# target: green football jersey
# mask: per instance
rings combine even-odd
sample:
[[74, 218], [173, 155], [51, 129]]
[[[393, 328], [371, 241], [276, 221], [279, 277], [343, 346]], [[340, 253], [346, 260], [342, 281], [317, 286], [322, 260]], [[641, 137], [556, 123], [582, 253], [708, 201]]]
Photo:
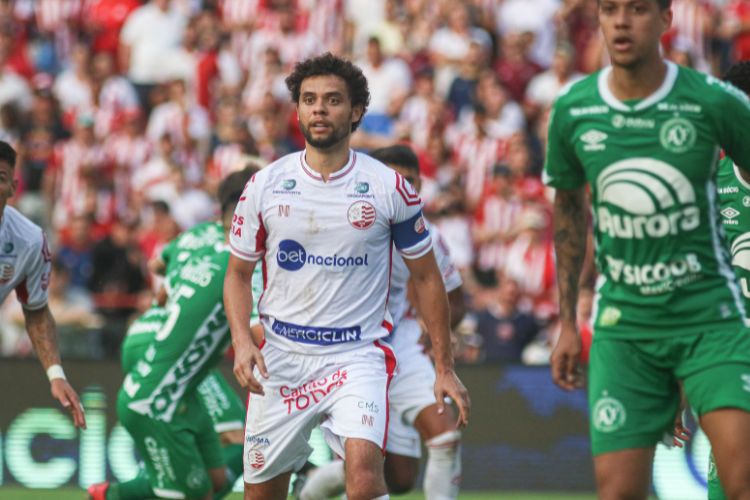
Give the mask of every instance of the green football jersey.
[[744, 309], [723, 237], [717, 204], [716, 171], [721, 148], [738, 164], [750, 166], [750, 141], [746, 138], [750, 125], [750, 103], [745, 95], [734, 87], [711, 76], [667, 63], [667, 74], [661, 87], [646, 99], [622, 102], [611, 93], [608, 83], [611, 67], [594, 74], [562, 91], [554, 106], [550, 121], [544, 177], [547, 184], [558, 189], [577, 189], [588, 183], [591, 189], [597, 264], [600, 274], [594, 322], [597, 335], [609, 338], [653, 339], [717, 329], [740, 327]]
[[193, 253], [180, 264], [168, 272], [165, 278], [170, 294], [166, 305], [167, 317], [142, 356], [127, 374], [123, 383], [122, 391], [129, 401], [128, 406], [131, 410], [166, 422], [170, 421], [182, 397], [187, 393], [194, 390], [210, 370], [217, 365], [230, 341], [229, 328], [223, 305], [223, 283], [229, 257], [228, 246], [222, 243], [213, 248]]
[[726, 234], [731, 256], [731, 262], [738, 280], [744, 301], [746, 313], [750, 313], [750, 184], [742, 178], [738, 168], [731, 159], [725, 157], [720, 161], [717, 181], [722, 225]]
[[179, 265], [193, 253], [204, 249], [213, 247], [215, 244], [224, 242], [224, 231], [221, 222], [207, 222], [198, 224], [180, 234], [172, 240], [162, 249], [161, 256], [167, 267], [165, 274], [169, 272], [172, 266]]

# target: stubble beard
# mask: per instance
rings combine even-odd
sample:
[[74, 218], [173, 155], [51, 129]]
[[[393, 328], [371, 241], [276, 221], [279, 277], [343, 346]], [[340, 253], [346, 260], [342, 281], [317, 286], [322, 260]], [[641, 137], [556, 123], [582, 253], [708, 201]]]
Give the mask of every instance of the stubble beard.
[[348, 137], [349, 132], [345, 127], [333, 128], [328, 136], [321, 138], [314, 138], [309, 129], [305, 125], [300, 122], [300, 129], [307, 143], [314, 148], [324, 150], [330, 149], [340, 143]]

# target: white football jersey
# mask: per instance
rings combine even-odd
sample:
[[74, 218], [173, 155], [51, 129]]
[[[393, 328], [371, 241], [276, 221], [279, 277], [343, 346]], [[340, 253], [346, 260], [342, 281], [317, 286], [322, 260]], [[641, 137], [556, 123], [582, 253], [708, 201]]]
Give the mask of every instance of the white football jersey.
[[17, 296], [23, 307], [29, 310], [35, 310], [47, 305], [47, 292], [51, 267], [51, 257], [44, 234], [40, 227], [32, 222], [11, 206], [6, 206], [0, 221], [0, 304], [4, 301], [14, 288]]
[[[416, 313], [407, 296], [407, 283], [410, 275], [407, 267], [401, 256], [395, 255], [394, 261], [388, 307], [394, 322], [394, 330], [387, 340], [394, 348], [398, 354], [400, 346], [409, 343], [416, 343], [419, 339], [419, 331], [416, 335], [404, 333], [405, 329], [401, 328], [401, 321], [405, 319], [416, 319]], [[446, 292], [450, 292], [462, 286], [462, 279], [459, 272], [452, 262], [448, 249], [439, 233], [436, 225], [428, 224], [428, 228], [433, 242], [433, 251], [445, 285]]]
[[285, 156], [257, 173], [248, 183], [235, 211], [230, 238], [231, 250], [236, 257], [251, 261], [263, 260], [264, 291], [260, 298], [256, 298], [267, 341], [284, 350], [298, 352], [319, 352], [322, 345], [329, 352], [348, 350], [389, 334], [393, 323], [387, 307], [393, 247], [406, 259], [422, 257], [432, 249], [431, 239], [423, 218], [419, 196], [403, 177], [367, 155], [350, 151], [349, 163], [325, 180], [307, 164], [303, 151]]

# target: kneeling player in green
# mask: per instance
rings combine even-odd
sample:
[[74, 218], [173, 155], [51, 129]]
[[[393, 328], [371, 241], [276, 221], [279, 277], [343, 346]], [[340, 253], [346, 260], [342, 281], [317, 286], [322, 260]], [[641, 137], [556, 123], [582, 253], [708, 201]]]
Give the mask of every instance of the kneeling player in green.
[[712, 445], [721, 481], [730, 499], [750, 499], [750, 333], [744, 325], [745, 310], [718, 219], [715, 178], [720, 148], [744, 169], [750, 169], [750, 100], [734, 87], [711, 77], [660, 59], [659, 39], [671, 24], [670, 0], [599, 0], [599, 21], [613, 65], [561, 91], [550, 120], [544, 181], [555, 189], [555, 233], [562, 330], [551, 359], [553, 380], [562, 387], [571, 390], [582, 383], [578, 362], [581, 346], [576, 327], [577, 288], [586, 242], [585, 184], [591, 185], [597, 265], [600, 272], [589, 374], [591, 440], [599, 499], [644, 499], [648, 496], [654, 449], [664, 432], [672, 428], [679, 400], [678, 385], [681, 381], [686, 395]]
[[[223, 377], [209, 376], [221, 358], [229, 342], [228, 328], [222, 301], [223, 281], [229, 256], [222, 231], [221, 240], [204, 246], [196, 244], [195, 234], [186, 236], [185, 240], [194, 244], [173, 245], [167, 249], [173, 252], [165, 263], [165, 284], [168, 298], [164, 308], [153, 307], [131, 328], [123, 348], [123, 367], [127, 374], [118, 396], [118, 417], [134, 439], [138, 450], [145, 463], [145, 474], [125, 483], [95, 485], [88, 491], [93, 499], [138, 499], [154, 497], [200, 499], [216, 498], [226, 493], [241, 470], [241, 443], [229, 448], [239, 469], [233, 474], [227, 474], [216, 428], [224, 418], [239, 419], [241, 430], [245, 411], [231, 402], [232, 391]], [[243, 171], [225, 179], [221, 202], [224, 227], [229, 228], [234, 207], [251, 173]], [[200, 384], [208, 384], [202, 392], [212, 399], [201, 398]], [[224, 393], [220, 396], [213, 393], [217, 388]], [[214, 404], [221, 399], [222, 405]]]

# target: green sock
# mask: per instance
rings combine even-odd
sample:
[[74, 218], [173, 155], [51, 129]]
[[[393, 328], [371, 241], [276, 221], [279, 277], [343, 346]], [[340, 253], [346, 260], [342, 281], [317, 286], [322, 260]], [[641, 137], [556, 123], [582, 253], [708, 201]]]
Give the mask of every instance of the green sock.
[[145, 472], [141, 469], [138, 475], [133, 479], [129, 481], [120, 483], [111, 483], [106, 495], [106, 500], [141, 500], [153, 498], [156, 496], [151, 487], [150, 482]]
[[243, 444], [231, 444], [223, 447], [222, 452], [226, 466], [227, 472], [227, 484], [219, 491], [214, 494], [213, 499], [216, 500], [220, 500], [230, 493], [234, 484], [239, 476], [240, 478], [243, 473]]

